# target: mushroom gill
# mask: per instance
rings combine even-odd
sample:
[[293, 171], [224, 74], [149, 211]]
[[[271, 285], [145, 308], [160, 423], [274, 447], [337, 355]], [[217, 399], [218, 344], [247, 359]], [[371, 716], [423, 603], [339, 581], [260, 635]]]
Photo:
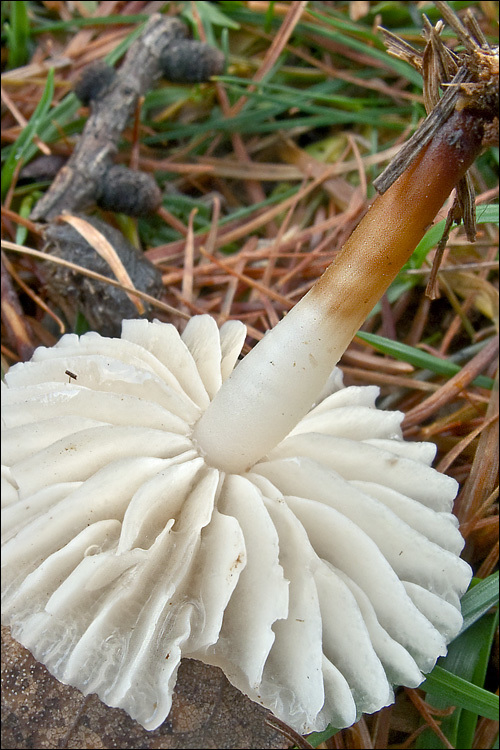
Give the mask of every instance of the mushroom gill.
[[246, 471], [231, 473], [208, 463], [192, 430], [234, 367], [245, 338], [246, 326], [233, 320], [219, 328], [207, 315], [192, 318], [181, 336], [171, 324], [126, 319], [120, 340], [94, 334], [66, 335], [53, 348], [37, 348], [31, 361], [12, 366], [2, 387], [3, 617], [17, 639], [62, 682], [99, 695], [106, 704], [123, 708], [147, 729], [154, 729], [168, 717], [180, 657], [191, 657], [221, 667], [232, 684], [301, 733], [351, 725], [362, 712], [374, 712], [393, 701], [393, 685], [417, 686], [461, 628], [460, 598], [470, 582], [471, 568], [458, 557], [464, 543], [451, 510], [458, 484], [430, 467], [436, 449], [432, 444], [404, 442], [400, 428], [402, 414], [375, 409], [376, 387], [345, 387], [336, 368], [321, 398], [284, 439]]

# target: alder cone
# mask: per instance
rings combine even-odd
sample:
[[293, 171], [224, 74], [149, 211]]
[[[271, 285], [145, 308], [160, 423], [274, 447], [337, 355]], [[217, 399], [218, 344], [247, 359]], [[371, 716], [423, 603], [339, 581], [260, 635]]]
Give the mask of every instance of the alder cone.
[[151, 214], [161, 205], [162, 194], [160, 189], [153, 178], [147, 173], [132, 170], [124, 166], [116, 165], [109, 168], [105, 174], [100, 186], [100, 191], [97, 197], [97, 203], [103, 209], [136, 217], [143, 217]]
[[224, 55], [215, 48], [195, 40], [180, 40], [168, 45], [164, 50], [160, 58], [160, 62], [164, 77], [171, 82], [182, 83], [193, 83], [206, 81], [212, 76], [222, 73], [224, 66]]
[[91, 101], [98, 99], [104, 95], [116, 76], [116, 71], [103, 61], [97, 61], [84, 69], [80, 77], [74, 87], [74, 93], [85, 106], [89, 105]]

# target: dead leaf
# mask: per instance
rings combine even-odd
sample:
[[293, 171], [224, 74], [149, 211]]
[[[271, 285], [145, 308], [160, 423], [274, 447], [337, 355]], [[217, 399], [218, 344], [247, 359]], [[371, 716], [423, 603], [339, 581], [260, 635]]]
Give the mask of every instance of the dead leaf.
[[[134, 288], [134, 284], [116, 251], [111, 244], [97, 228], [80, 217], [68, 214], [61, 214], [60, 220], [70, 224], [96, 251], [108, 264], [113, 272], [117, 280], [125, 286]], [[140, 298], [126, 291], [128, 297], [135, 306], [139, 314], [143, 315], [145, 311], [144, 306]]]
[[474, 297], [473, 303], [477, 310], [494, 322], [498, 329], [499, 323], [499, 292], [491, 283], [470, 272], [464, 271], [452, 271], [447, 273], [446, 278], [455, 293], [466, 299], [473, 293]]
[[157, 729], [150, 732], [134, 721], [123, 710], [110, 708], [103, 704], [96, 695], [84, 696], [76, 689], [58, 682], [32, 655], [12, 638], [7, 628], [2, 628], [2, 709], [3, 725], [1, 743], [2, 749], [40, 748], [85, 748], [89, 749], [126, 748], [164, 749], [199, 748], [241, 748], [284, 749], [290, 747], [290, 741], [265, 723], [269, 712], [251, 701], [230, 685], [220, 669], [190, 659], [182, 660], [169, 718]]

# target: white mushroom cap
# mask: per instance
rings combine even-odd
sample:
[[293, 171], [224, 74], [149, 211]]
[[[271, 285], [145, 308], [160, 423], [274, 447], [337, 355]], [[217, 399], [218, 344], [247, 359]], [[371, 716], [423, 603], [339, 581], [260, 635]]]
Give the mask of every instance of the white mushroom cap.
[[234, 685], [301, 733], [351, 725], [361, 712], [373, 712], [393, 701], [393, 685], [417, 686], [462, 627], [459, 600], [471, 578], [470, 567], [458, 557], [464, 543], [451, 510], [458, 484], [430, 467], [436, 449], [432, 444], [403, 442], [400, 429], [401, 413], [376, 410], [377, 387], [344, 387], [336, 369], [328, 393], [275, 448], [239, 475], [209, 465], [191, 432], [235, 365], [247, 331], [242, 323], [228, 322], [220, 330], [208, 315], [191, 319], [181, 337], [171, 324], [124, 320], [121, 339], [106, 339], [94, 333], [64, 336], [54, 348], [38, 348], [30, 362], [12, 366], [2, 387], [3, 617], [17, 639], [61, 681], [98, 695], [108, 705], [121, 707], [146, 728], [155, 729], [168, 716], [180, 657], [192, 657], [221, 667]]

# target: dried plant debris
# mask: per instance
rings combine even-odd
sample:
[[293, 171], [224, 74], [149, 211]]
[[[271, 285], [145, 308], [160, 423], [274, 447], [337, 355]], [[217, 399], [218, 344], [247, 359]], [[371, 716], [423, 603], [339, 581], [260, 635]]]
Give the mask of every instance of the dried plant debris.
[[33, 182], [52, 181], [56, 176], [60, 169], [64, 166], [68, 159], [67, 156], [60, 154], [52, 154], [46, 155], [42, 154], [34, 159], [21, 169], [17, 183], [17, 185], [21, 185]]
[[[119, 335], [122, 319], [139, 317], [137, 309], [125, 292], [118, 288], [90, 278], [68, 268], [51, 262], [43, 265], [47, 287], [51, 295], [62, 308], [70, 320], [74, 320], [77, 312], [81, 312], [92, 328], [99, 331], [104, 335]], [[128, 242], [120, 232], [98, 218], [86, 216], [85, 220], [101, 233], [113, 247], [132, 281], [135, 288], [157, 298], [162, 292], [161, 274], [145, 257], [141, 252]], [[83, 237], [70, 224], [51, 222], [45, 229], [44, 234], [46, 241], [45, 251], [50, 255], [64, 259], [111, 278], [115, 278], [109, 265]], [[151, 308], [146, 305], [145, 312], [150, 312]]]
[[[177, 81], [202, 81], [222, 70], [223, 58], [219, 52], [200, 42], [185, 39], [187, 32], [185, 25], [177, 19], [154, 14], [146, 25], [142, 34], [131, 46], [120, 69], [116, 71], [102, 62], [91, 65], [82, 75], [75, 87], [75, 92], [82, 102], [90, 105], [91, 113], [73, 155], [59, 173], [51, 187], [34, 208], [31, 218], [36, 221], [49, 221], [65, 211], [82, 211], [92, 206], [101, 199], [101, 187], [104, 181], [113, 180], [106, 175], [113, 167], [111, 161], [117, 150], [120, 138], [141, 97], [148, 91], [161, 76], [171, 73]], [[113, 208], [108, 190], [105, 199], [106, 207], [125, 212], [129, 207], [133, 216], [141, 215], [142, 202], [132, 203], [127, 199], [117, 203], [117, 208]], [[159, 191], [150, 186], [150, 195], [145, 202], [144, 214], [148, 215], [159, 203]], [[144, 183], [140, 190], [144, 193]], [[137, 180], [143, 179], [135, 174]]]
[[[91, 113], [75, 151], [58, 172], [51, 187], [34, 208], [31, 215], [32, 220], [51, 222], [45, 230], [48, 252], [109, 276], [110, 270], [105, 261], [98, 257], [92, 247], [70, 227], [54, 223], [58, 216], [66, 212], [74, 213], [97, 206], [105, 210], [122, 213], [134, 217], [148, 217], [159, 208], [162, 198], [161, 190], [151, 175], [112, 163], [120, 138], [140, 99], [161, 76], [170, 75], [176, 81], [202, 81], [222, 70], [224, 60], [220, 52], [203, 43], [186, 39], [187, 29], [181, 21], [156, 14], [151, 17], [140, 37], [131, 46], [121, 67], [118, 71], [101, 61], [87, 67], [75, 86], [75, 93], [83, 103], [90, 106]], [[51, 294], [62, 308], [70, 312], [70, 320], [79, 309], [91, 325], [105, 335], [119, 335], [121, 319], [133, 317], [137, 312], [122, 291], [50, 263], [47, 267], [47, 283]], [[160, 294], [162, 276], [120, 234], [96, 219], [88, 219], [113, 245], [122, 258], [134, 287], [151, 294]]]
[[[455, 110], [468, 109], [485, 114], [483, 142], [484, 147], [498, 144], [498, 114], [491, 116], [492, 112], [497, 113], [499, 104], [499, 59], [498, 48], [489, 45], [471, 11], [467, 11], [463, 24], [446, 2], [435, 2], [445, 21], [453, 28], [464, 49], [457, 53], [447, 48], [440, 36], [445, 25], [440, 19], [434, 27], [424, 15], [424, 33], [426, 43], [424, 51], [420, 52], [388, 30], [382, 29], [388, 51], [392, 55], [406, 61], [422, 74], [424, 101], [428, 117], [387, 168], [373, 183], [381, 194], [393, 183]], [[471, 181], [467, 173], [457, 184], [454, 202], [449, 212], [444, 232], [436, 251], [434, 264], [427, 287], [427, 293], [432, 299], [438, 296], [436, 281], [437, 273], [453, 224], [463, 221], [467, 237], [472, 243], [476, 236], [474, 193]]]

